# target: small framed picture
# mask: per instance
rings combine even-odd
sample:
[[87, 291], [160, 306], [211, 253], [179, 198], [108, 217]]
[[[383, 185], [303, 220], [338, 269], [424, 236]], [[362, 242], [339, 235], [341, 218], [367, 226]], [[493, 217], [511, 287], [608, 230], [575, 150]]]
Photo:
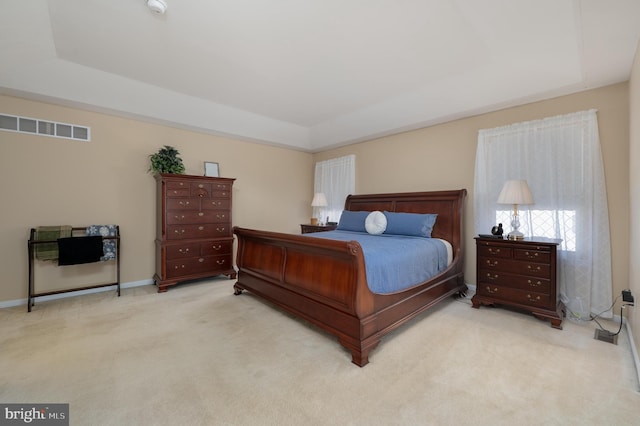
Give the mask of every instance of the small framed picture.
[[219, 164], [216, 162], [204, 162], [205, 172], [205, 176], [212, 177], [218, 177], [220, 176], [219, 171]]

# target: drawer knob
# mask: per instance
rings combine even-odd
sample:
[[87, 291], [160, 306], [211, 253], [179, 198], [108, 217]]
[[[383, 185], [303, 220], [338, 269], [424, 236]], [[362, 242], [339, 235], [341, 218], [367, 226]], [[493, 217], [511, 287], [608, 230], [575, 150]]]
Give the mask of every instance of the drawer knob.
[[180, 269], [180, 268], [184, 269], [185, 267], [184, 263], [183, 265], [177, 265], [176, 264], [175, 269]]
[[204, 226], [199, 226], [198, 229], [199, 230], [201, 231], [204, 230]]
[[182, 234], [186, 231], [184, 229], [178, 230], [176, 229], [174, 232], [177, 234]]
[[486, 259], [486, 264], [491, 267], [494, 267], [498, 265], [498, 261], [496, 260], [493, 261], [488, 259], [487, 261]]
[[199, 188], [203, 188], [205, 186], [203, 184], [199, 184], [198, 186]]
[[211, 247], [215, 250], [220, 250], [222, 246], [220, 245], [214, 245]]
[[181, 201], [178, 203], [183, 206], [187, 206], [190, 205], [190, 202], [188, 201], [185, 202]]
[[496, 280], [499, 276], [500, 275], [496, 274], [487, 273], [487, 279], [490, 280]]
[[542, 283], [542, 282], [538, 280], [536, 283], [535, 281], [535, 283], [530, 280], [528, 280], [528, 284], [533, 287], [537, 287], [543, 284]]
[[500, 253], [500, 249], [499, 248], [495, 249], [490, 247], [489, 250], [489, 252], [493, 254], [497, 254]]
[[217, 260], [216, 263], [220, 265], [221, 265], [225, 264], [225, 260]]
[[493, 290], [488, 286], [487, 285], [486, 289], [488, 292], [488, 293], [492, 294], [497, 293], [498, 289], [496, 286]]
[[176, 214], [175, 219], [180, 220], [185, 218], [185, 216], [183, 215], [177, 215]]
[[219, 219], [224, 219], [225, 217], [225, 215], [223, 214], [218, 214], [215, 216]]
[[539, 253], [538, 252], [534, 252], [532, 253], [528, 251], [527, 252], [526, 250], [525, 255], [530, 258], [534, 258], [538, 257]]
[[532, 271], [538, 272], [541, 271], [541, 267], [540, 266], [534, 267], [530, 266], [532, 265], [527, 265], [527, 268]]
[[200, 258], [197, 260], [201, 263], [204, 262], [205, 259], [204, 258]]
[[530, 302], [535, 302], [540, 301], [540, 296], [533, 297], [529, 294], [527, 294], [527, 297]]
[[181, 253], [185, 254], [189, 252], [189, 248], [184, 249], [180, 248], [178, 251]]
[[217, 232], [224, 232], [225, 230], [225, 229], [223, 226], [222, 228], [218, 227], [216, 228]]
[[199, 212], [198, 215], [199, 216], [201, 217], [205, 215], [204, 214], [203, 212]]

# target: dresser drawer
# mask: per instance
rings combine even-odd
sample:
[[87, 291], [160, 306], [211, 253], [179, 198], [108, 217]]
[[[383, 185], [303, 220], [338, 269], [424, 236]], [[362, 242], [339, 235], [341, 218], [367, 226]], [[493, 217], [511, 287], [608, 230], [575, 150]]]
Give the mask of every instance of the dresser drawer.
[[225, 195], [230, 192], [232, 188], [232, 184], [225, 182], [216, 182], [212, 184], [212, 191], [219, 193], [225, 193]]
[[521, 261], [510, 259], [505, 259], [493, 257], [490, 258], [478, 256], [478, 268], [480, 268], [504, 272], [511, 272], [515, 274], [522, 274], [530, 276], [546, 278], [550, 278], [551, 270], [551, 266], [549, 263], [543, 264], [525, 261]]
[[191, 225], [171, 225], [167, 226], [167, 239], [171, 240], [188, 239], [206, 239], [228, 237], [232, 237], [232, 232], [230, 223], [222, 223], [218, 224], [210, 223], [209, 224]]
[[477, 293], [482, 296], [489, 296], [493, 299], [496, 299], [496, 304], [501, 300], [507, 303], [526, 305], [532, 307], [548, 308], [555, 306], [555, 300], [551, 301], [550, 295], [542, 293], [535, 292], [488, 284], [483, 284], [477, 287]]
[[166, 248], [166, 260], [178, 259], [197, 256], [201, 255], [201, 243], [197, 242], [191, 243], [184, 242], [186, 243], [167, 245]]
[[490, 258], [512, 258], [513, 248], [494, 245], [479, 245], [477, 249], [478, 251], [478, 256]]
[[232, 240], [222, 241], [215, 240], [202, 243], [201, 253], [205, 256], [228, 254], [232, 253]]
[[204, 210], [230, 210], [231, 206], [231, 200], [229, 199], [211, 198], [213, 199], [203, 199], [200, 207]]
[[514, 249], [514, 259], [528, 261], [532, 261], [542, 263], [550, 263], [551, 259], [551, 254], [549, 250], [537, 249]]
[[166, 210], [200, 210], [200, 199], [194, 199], [190, 198], [168, 198], [166, 202]]
[[546, 294], [549, 294], [551, 289], [551, 280], [546, 278], [532, 277], [491, 270], [481, 269], [479, 272], [478, 281], [481, 285], [485, 284], [492, 285], [498, 285], [504, 287], [516, 288], [524, 290], [533, 291]]
[[212, 184], [209, 182], [191, 182], [190, 187], [192, 196], [203, 196], [200, 194], [207, 194], [204, 196], [210, 196], [212, 189]]
[[167, 225], [188, 224], [221, 223], [230, 223], [231, 219], [231, 215], [229, 211], [205, 210], [201, 211], [193, 210], [167, 210], [166, 221]]
[[166, 182], [166, 197], [190, 197], [190, 186], [188, 181], [181, 181], [178, 180]]
[[210, 273], [214, 274], [218, 271], [227, 271], [231, 266], [231, 254], [226, 255], [212, 256], [205, 256], [189, 258], [167, 261], [167, 274], [168, 278], [172, 278], [187, 275], [192, 275], [206, 273]]

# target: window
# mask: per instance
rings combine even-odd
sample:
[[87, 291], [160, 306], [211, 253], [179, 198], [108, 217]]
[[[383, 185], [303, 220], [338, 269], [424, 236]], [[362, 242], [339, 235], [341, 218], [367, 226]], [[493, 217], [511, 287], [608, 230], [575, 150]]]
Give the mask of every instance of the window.
[[355, 154], [319, 162], [316, 163], [315, 170], [314, 192], [321, 192], [325, 194], [328, 206], [320, 210], [320, 217], [323, 223], [328, 216], [329, 221], [338, 222], [341, 214], [344, 208], [345, 201], [347, 196], [355, 192]]
[[[519, 230], [526, 235], [534, 235], [539, 237], [552, 238], [559, 238], [563, 241], [559, 246], [559, 250], [576, 252], [576, 210], [529, 210], [519, 214], [521, 224]], [[513, 210], [496, 210], [495, 223], [502, 223], [507, 233], [510, 228], [510, 223]]]
[[599, 137], [596, 110], [586, 111], [479, 131], [477, 148], [474, 190], [474, 216], [476, 233], [487, 233], [495, 223], [502, 223], [506, 233], [510, 231], [510, 211], [503, 204], [497, 204], [497, 199], [505, 180], [526, 179], [533, 195], [534, 205], [519, 206], [521, 230], [526, 236], [541, 236], [562, 240], [559, 253], [559, 279], [561, 299], [566, 304], [568, 318], [590, 319], [590, 315], [605, 312], [604, 316], [613, 317], [612, 302], [611, 252], [607, 199]]

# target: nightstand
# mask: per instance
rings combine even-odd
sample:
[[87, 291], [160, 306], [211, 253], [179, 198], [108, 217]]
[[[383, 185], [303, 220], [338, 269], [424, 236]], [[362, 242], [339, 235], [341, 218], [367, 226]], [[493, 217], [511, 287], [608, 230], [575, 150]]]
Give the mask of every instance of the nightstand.
[[561, 329], [565, 310], [564, 304], [560, 301], [557, 283], [557, 247], [562, 240], [541, 238], [527, 238], [521, 240], [492, 239], [476, 237], [477, 257], [477, 282], [476, 293], [472, 299], [473, 307], [478, 308], [482, 305], [508, 305], [531, 313], [540, 319], [549, 320], [554, 328]]
[[320, 232], [335, 230], [337, 228], [337, 224], [327, 225], [319, 225], [301, 224], [301, 234]]

